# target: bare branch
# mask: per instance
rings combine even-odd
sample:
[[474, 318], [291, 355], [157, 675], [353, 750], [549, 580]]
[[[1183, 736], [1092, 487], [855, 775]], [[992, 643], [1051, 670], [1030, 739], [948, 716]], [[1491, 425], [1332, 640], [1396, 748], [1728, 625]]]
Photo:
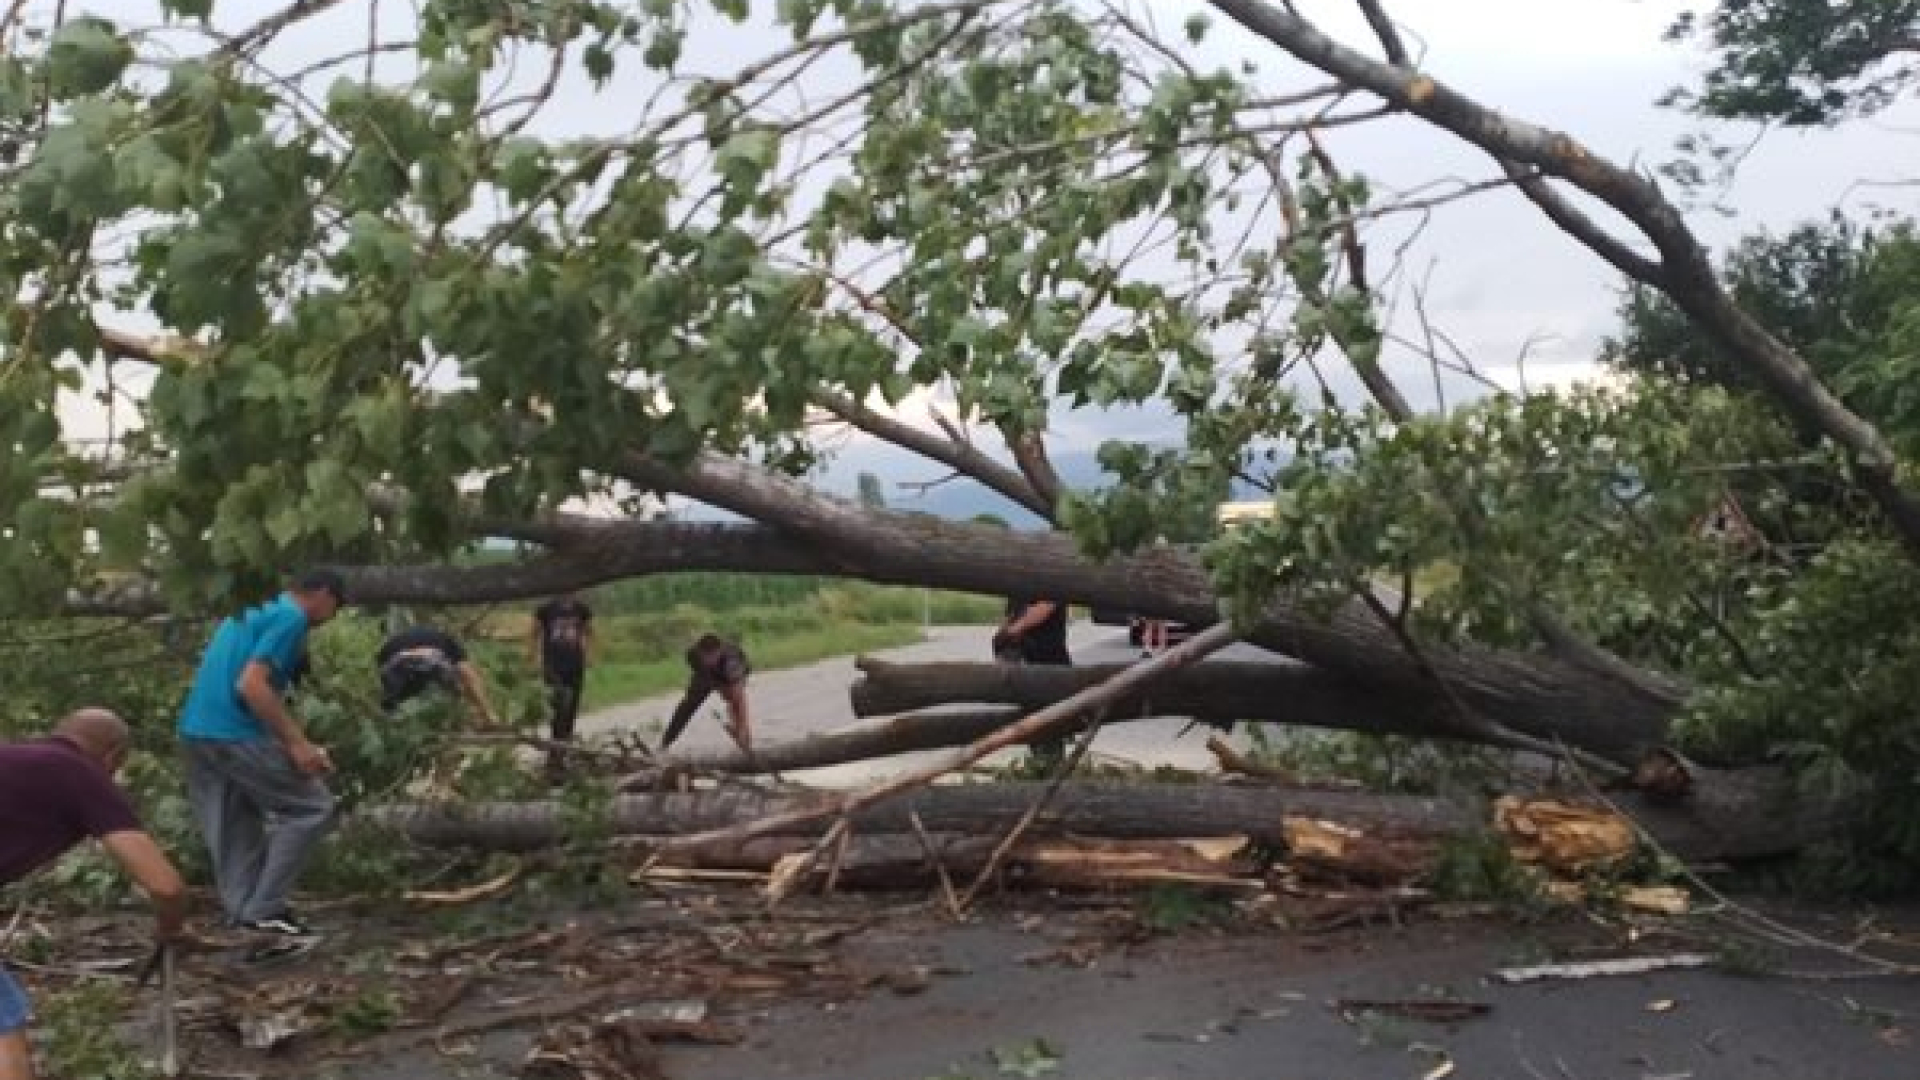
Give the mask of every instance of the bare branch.
[[233, 57], [252, 52], [265, 45], [274, 37], [294, 24], [337, 7], [341, 0], [296, 0], [298, 1], [261, 20], [229, 39], [220, 49], [218, 56]]
[[1658, 284], [1700, 327], [1753, 372], [1788, 413], [1845, 449], [1858, 482], [1875, 500], [1913, 556], [1920, 559], [1920, 500], [1897, 476], [1898, 456], [1879, 430], [1838, 400], [1821, 382], [1806, 362], [1732, 301], [1720, 285], [1709, 258], [1677, 208], [1667, 201], [1652, 180], [1600, 157], [1568, 135], [1497, 112], [1429, 76], [1382, 63], [1338, 43], [1298, 15], [1260, 0], [1210, 0], [1213, 6], [1302, 61], [1376, 95], [1486, 151], [1498, 161], [1532, 166], [1546, 175], [1563, 179], [1615, 209], [1633, 223], [1659, 249], [1664, 279]]
[[1413, 66], [1410, 56], [1393, 22], [1378, 0], [1356, 0], [1366, 20], [1380, 42], [1387, 61], [1398, 67], [1409, 68]]
[[932, 433], [883, 415], [844, 395], [825, 390], [814, 393], [814, 401], [841, 419], [862, 431], [946, 465], [1051, 522], [1054, 518], [1053, 504], [1044, 499], [1028, 479], [968, 444]]

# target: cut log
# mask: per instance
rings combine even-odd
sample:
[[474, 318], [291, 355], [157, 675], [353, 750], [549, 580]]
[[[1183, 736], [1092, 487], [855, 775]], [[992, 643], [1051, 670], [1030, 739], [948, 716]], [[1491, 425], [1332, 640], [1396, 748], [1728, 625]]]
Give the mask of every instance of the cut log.
[[1440, 838], [1435, 832], [1382, 829], [1367, 830], [1327, 820], [1291, 815], [1284, 820], [1287, 862], [1293, 869], [1379, 887], [1403, 886], [1425, 877], [1435, 864], [1440, 848]]
[[[1481, 734], [1460, 724], [1443, 696], [1431, 688], [1397, 689], [1391, 684], [1345, 677], [1299, 663], [1209, 660], [1169, 675], [1141, 693], [1126, 696], [1109, 708], [1109, 720], [1149, 717], [1187, 717], [1210, 723], [1257, 721], [1429, 738], [1479, 741]], [[1127, 665], [1111, 664], [1074, 667], [954, 662], [905, 664], [863, 657], [857, 664], [862, 674], [849, 691], [856, 716], [889, 716], [942, 705], [1002, 705], [1030, 711], [1067, 698], [1122, 671]], [[1574, 731], [1558, 716], [1503, 717], [1509, 729], [1551, 743], [1558, 740], [1624, 765], [1636, 764], [1664, 733], [1664, 720], [1630, 712], [1610, 718], [1594, 718]]]
[[[1491, 827], [1487, 811], [1433, 798], [1363, 792], [1214, 784], [1182, 785], [1070, 782], [1054, 798], [1040, 824], [1051, 831], [1120, 838], [1176, 838], [1234, 833], [1278, 846], [1286, 843], [1284, 820], [1290, 814], [1376, 832], [1446, 834]], [[1790, 778], [1775, 769], [1720, 773], [1697, 771], [1692, 796], [1683, 806], [1652, 805], [1634, 793], [1620, 793], [1616, 803], [1673, 855], [1693, 862], [1787, 854], [1834, 832], [1843, 808], [1795, 799]], [[555, 801], [454, 805], [398, 805], [372, 809], [362, 815], [370, 824], [395, 829], [419, 845], [526, 851], [555, 847], [565, 840], [564, 817]], [[861, 810], [853, 819], [859, 833], [909, 833], [915, 813], [930, 832], [994, 835], [1013, 825], [1043, 790], [1043, 784], [940, 784]], [[683, 838], [788, 811], [830, 797], [820, 794], [778, 796], [750, 790], [728, 789], [687, 793], [625, 795], [614, 799], [611, 822], [614, 834]], [[815, 820], [781, 828], [780, 835], [818, 838], [827, 825]]]
[[[1293, 813], [1370, 828], [1384, 827], [1441, 833], [1477, 826], [1481, 817], [1455, 804], [1435, 798], [1351, 792], [1201, 784], [1182, 785], [1070, 782], [1063, 785], [1040, 820], [1048, 830], [1101, 837], [1175, 839], [1233, 833], [1276, 844], [1284, 842], [1283, 816]], [[409, 841], [429, 846], [530, 852], [559, 845], [565, 838], [564, 820], [556, 801], [394, 806], [372, 808], [361, 815], [368, 824], [400, 831]], [[853, 817], [858, 834], [911, 832], [914, 814], [931, 833], [995, 834], [1013, 825], [1045, 788], [1037, 783], [935, 785], [871, 807]], [[824, 795], [776, 796], [744, 788], [682, 793], [623, 795], [613, 800], [611, 825], [614, 835], [674, 836], [708, 832], [819, 801]], [[809, 821], [781, 830], [780, 836], [819, 837], [827, 825]]]

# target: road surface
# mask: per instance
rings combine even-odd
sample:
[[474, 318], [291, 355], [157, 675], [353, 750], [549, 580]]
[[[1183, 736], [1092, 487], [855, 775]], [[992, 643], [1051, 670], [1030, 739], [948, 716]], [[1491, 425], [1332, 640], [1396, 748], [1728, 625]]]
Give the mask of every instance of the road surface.
[[[850, 656], [790, 669], [756, 672], [748, 684], [756, 744], [781, 742], [855, 722], [848, 691], [858, 675]], [[1099, 733], [1091, 750], [1098, 760], [1122, 760], [1150, 767], [1165, 765], [1194, 769], [1208, 768], [1214, 760], [1204, 747], [1211, 729], [1176, 718], [1119, 723]], [[875, 654], [887, 659], [910, 662], [988, 660], [993, 626], [931, 627], [922, 643]], [[581, 729], [588, 737], [624, 731], [639, 732], [651, 745], [656, 742], [680, 696], [673, 693], [598, 711], [581, 719]], [[1125, 630], [1078, 621], [1070, 627], [1069, 643], [1076, 664], [1123, 662], [1139, 657], [1139, 651], [1128, 645]], [[855, 783], [897, 771], [930, 755], [911, 753], [886, 760], [790, 774], [789, 778], [824, 787]], [[730, 743], [717, 718], [721, 706], [716, 696], [705, 704], [677, 746], [722, 747]], [[1270, 656], [1250, 646], [1236, 646], [1221, 655], [1246, 659]], [[1002, 764], [1019, 756], [1015, 750], [988, 759], [987, 765]], [[1244, 736], [1237, 732], [1230, 741], [1244, 749]]]

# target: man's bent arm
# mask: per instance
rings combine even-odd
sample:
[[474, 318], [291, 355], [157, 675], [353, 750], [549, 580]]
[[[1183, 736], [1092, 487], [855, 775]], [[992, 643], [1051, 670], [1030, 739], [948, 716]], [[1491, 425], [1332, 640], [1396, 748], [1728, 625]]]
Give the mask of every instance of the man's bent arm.
[[300, 725], [287, 710], [280, 696], [272, 687], [267, 662], [255, 660], [249, 662], [243, 670], [238, 689], [250, 713], [267, 725], [282, 744], [290, 750], [309, 741]]
[[1057, 602], [1041, 601], [1029, 605], [1021, 615], [1009, 623], [1006, 628], [1008, 633], [1018, 636], [1036, 627], [1054, 614], [1058, 607]]
[[188, 902], [187, 888], [180, 874], [148, 833], [137, 830], [121, 830], [101, 837], [101, 844], [148, 896], [155, 907], [157, 940], [168, 941], [178, 938], [183, 931]]
[[720, 692], [728, 707], [733, 720], [733, 725], [737, 740], [743, 751], [751, 752], [752, 737], [750, 719], [743, 683], [731, 683], [720, 688]]

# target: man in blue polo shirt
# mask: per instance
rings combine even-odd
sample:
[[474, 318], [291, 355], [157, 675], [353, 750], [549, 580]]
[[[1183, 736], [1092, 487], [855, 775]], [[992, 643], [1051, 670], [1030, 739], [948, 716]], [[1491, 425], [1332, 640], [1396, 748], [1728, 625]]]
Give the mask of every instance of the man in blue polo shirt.
[[321, 570], [306, 573], [275, 599], [221, 621], [207, 649], [183, 707], [178, 729], [184, 745], [189, 800], [210, 855], [220, 902], [230, 923], [282, 940], [277, 947], [312, 942], [310, 930], [295, 918], [286, 901], [300, 872], [335, 820], [335, 799], [322, 778], [333, 768], [326, 750], [312, 742], [285, 703], [288, 686], [304, 655], [308, 631], [332, 618], [345, 602], [345, 583], [336, 572]]

